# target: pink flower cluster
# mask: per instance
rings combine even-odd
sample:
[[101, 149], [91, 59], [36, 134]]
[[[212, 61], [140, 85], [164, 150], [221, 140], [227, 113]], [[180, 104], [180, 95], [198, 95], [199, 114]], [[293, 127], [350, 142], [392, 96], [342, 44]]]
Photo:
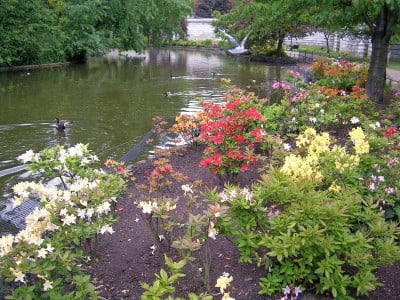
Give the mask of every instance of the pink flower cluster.
[[284, 90], [290, 90], [291, 88], [291, 86], [282, 81], [275, 81], [272, 86], [273, 90], [274, 88], [275, 90], [280, 88]]

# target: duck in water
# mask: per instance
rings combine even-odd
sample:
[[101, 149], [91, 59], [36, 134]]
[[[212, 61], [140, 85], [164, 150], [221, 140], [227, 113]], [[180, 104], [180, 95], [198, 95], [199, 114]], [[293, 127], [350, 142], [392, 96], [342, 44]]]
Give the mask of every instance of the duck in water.
[[57, 130], [61, 132], [65, 130], [67, 126], [69, 126], [72, 122], [65, 120], [60, 120], [59, 118], [55, 118], [55, 126]]

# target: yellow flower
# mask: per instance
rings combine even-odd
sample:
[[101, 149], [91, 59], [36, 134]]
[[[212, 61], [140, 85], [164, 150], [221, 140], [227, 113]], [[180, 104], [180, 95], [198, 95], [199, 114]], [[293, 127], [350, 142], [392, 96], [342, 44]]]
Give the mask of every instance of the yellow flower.
[[328, 190], [335, 193], [339, 193], [341, 191], [341, 187], [334, 183], [332, 183]]
[[235, 300], [235, 299], [231, 297], [229, 293], [224, 293], [222, 298], [220, 299], [223, 300]]
[[224, 291], [228, 286], [229, 288], [230, 283], [233, 281], [233, 277], [228, 274], [229, 273], [225, 273], [217, 279], [217, 283], [216, 283], [215, 287], [219, 287], [221, 293], [224, 293]]

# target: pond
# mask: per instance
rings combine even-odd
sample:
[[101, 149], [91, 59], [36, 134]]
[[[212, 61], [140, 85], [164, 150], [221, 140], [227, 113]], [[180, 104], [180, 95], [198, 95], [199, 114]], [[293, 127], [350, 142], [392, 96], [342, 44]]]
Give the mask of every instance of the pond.
[[[19, 167], [16, 157], [30, 149], [37, 151], [58, 144], [70, 146], [79, 143], [89, 144], [91, 149], [103, 160], [108, 157], [119, 158], [132, 148], [152, 127], [152, 117], [159, 115], [171, 122], [176, 114], [193, 112], [199, 109], [199, 100], [222, 100], [225, 91], [220, 87], [220, 77], [230, 78], [235, 86], [242, 88], [248, 87], [259, 95], [265, 97], [271, 82], [281, 77], [285, 68], [277, 66], [267, 66], [261, 63], [249, 62], [247, 58], [235, 57], [202, 51], [164, 49], [150, 50], [140, 55], [128, 51], [123, 57], [115, 53], [111, 53], [104, 57], [90, 59], [85, 65], [72, 65], [67, 67], [4, 73], [0, 73], [0, 189], [0, 211], [9, 213], [9, 200], [12, 196], [11, 189], [15, 183], [26, 178], [27, 172], [12, 172]], [[56, 117], [73, 121], [72, 125], [62, 134], [53, 127], [53, 121]], [[0, 219], [0, 232], [13, 230], [13, 226]], [[169, 98], [162, 95], [170, 91]], [[147, 150], [142, 153], [143, 158], [146, 154]]]

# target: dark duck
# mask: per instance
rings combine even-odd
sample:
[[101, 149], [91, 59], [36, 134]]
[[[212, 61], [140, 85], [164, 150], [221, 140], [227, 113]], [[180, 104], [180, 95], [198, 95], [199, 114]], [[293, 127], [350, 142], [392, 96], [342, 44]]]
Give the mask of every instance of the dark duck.
[[69, 126], [72, 122], [65, 120], [60, 120], [59, 118], [55, 118], [55, 128], [59, 131], [63, 131], [65, 130], [67, 126]]

